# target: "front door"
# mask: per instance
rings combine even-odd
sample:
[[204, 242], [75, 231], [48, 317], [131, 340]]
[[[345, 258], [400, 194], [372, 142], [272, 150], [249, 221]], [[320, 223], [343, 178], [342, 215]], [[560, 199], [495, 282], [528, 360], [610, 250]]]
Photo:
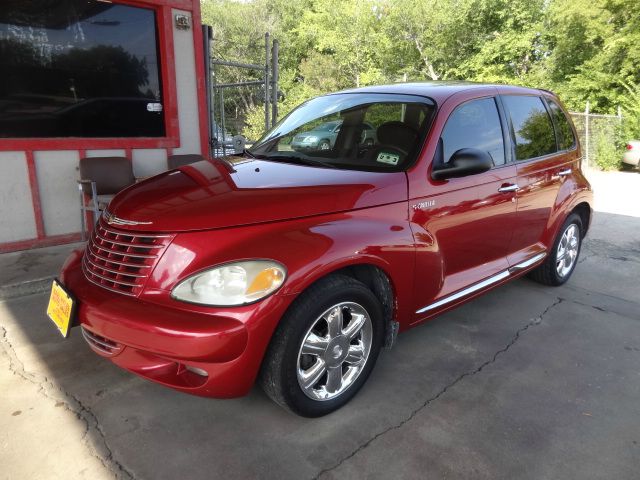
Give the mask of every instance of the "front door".
[[[448, 118], [442, 132], [435, 162], [447, 162], [456, 151], [463, 148], [474, 148], [489, 152], [495, 167], [484, 173], [442, 181], [426, 180], [430, 182], [429, 195], [410, 201], [411, 216], [417, 245], [416, 285], [414, 294], [419, 306], [417, 321], [430, 315], [446, 305], [443, 299], [473, 284], [487, 279], [508, 269], [507, 257], [516, 213], [516, 166], [506, 161], [503, 124], [494, 97], [470, 100], [457, 107]], [[426, 272], [442, 272], [438, 282], [425, 281]]]

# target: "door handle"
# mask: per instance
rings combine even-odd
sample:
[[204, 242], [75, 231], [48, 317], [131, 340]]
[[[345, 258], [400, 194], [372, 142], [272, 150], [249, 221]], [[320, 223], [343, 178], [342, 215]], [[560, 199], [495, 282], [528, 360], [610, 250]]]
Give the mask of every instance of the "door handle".
[[561, 176], [567, 176], [571, 174], [573, 169], [569, 168], [568, 169], [562, 170], [558, 172], [558, 175]]
[[519, 188], [517, 184], [505, 184], [499, 188], [497, 192], [503, 193], [510, 192], [514, 192], [518, 190]]

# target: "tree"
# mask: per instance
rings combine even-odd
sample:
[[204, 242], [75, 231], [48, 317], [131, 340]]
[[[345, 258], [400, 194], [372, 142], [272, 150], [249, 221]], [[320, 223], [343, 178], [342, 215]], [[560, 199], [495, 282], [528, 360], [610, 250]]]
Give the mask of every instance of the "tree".
[[[215, 27], [216, 55], [260, 63], [263, 57], [263, 35], [266, 30], [281, 41], [281, 88], [286, 96], [280, 110], [282, 114], [308, 98], [326, 92], [370, 84], [400, 81], [405, 78], [413, 80], [447, 80], [451, 79], [518, 84], [546, 88], [556, 91], [570, 108], [582, 110], [587, 99], [595, 112], [612, 113], [630, 97], [625, 85], [640, 85], [640, 3], [636, 0], [302, 0], [294, 2], [287, 0], [203, 0], [203, 20]], [[237, 101], [239, 110], [256, 112], [261, 102], [259, 90], [245, 89]], [[220, 78], [239, 79], [238, 73], [220, 71]]]

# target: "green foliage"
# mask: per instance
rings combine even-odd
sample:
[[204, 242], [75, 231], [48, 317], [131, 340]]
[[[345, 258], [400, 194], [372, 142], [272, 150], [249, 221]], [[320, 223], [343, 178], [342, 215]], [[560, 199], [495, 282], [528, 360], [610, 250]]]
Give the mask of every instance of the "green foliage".
[[[202, 0], [203, 22], [214, 26], [216, 56], [261, 64], [264, 53], [264, 32], [268, 31], [281, 42], [281, 89], [286, 96], [279, 110], [283, 115], [296, 105], [315, 95], [351, 87], [408, 80], [455, 79], [534, 86], [555, 90], [570, 109], [582, 111], [588, 99], [593, 113], [616, 113], [618, 106], [622, 107], [625, 119], [621, 134], [640, 138], [640, 4], [637, 0], [298, 0]], [[254, 137], [262, 128], [261, 89], [239, 89], [226, 99], [226, 108], [238, 112], [243, 121], [237, 128]], [[246, 72], [221, 69], [219, 76], [220, 81], [248, 79]]]
[[617, 134], [613, 137], [602, 132], [598, 132], [595, 139], [596, 143], [596, 158], [595, 156], [596, 163], [601, 170], [611, 170], [618, 169], [620, 166], [622, 156], [621, 151], [617, 144]]
[[262, 137], [264, 133], [264, 108], [261, 106], [254, 106], [246, 112], [245, 121], [245, 126], [242, 133], [246, 138], [255, 141]]
[[623, 86], [628, 94], [622, 97], [621, 105], [624, 121], [622, 122], [620, 134], [622, 144], [623, 143], [632, 139], [640, 139], [640, 84], [623, 83]]

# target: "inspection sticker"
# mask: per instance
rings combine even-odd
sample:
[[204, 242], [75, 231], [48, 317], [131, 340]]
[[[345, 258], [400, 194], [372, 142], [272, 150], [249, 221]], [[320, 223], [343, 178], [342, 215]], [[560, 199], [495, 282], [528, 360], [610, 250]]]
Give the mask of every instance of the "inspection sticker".
[[382, 152], [378, 154], [376, 161], [382, 163], [393, 165], [397, 165], [399, 161], [400, 157], [399, 155], [390, 153], [388, 153]]

